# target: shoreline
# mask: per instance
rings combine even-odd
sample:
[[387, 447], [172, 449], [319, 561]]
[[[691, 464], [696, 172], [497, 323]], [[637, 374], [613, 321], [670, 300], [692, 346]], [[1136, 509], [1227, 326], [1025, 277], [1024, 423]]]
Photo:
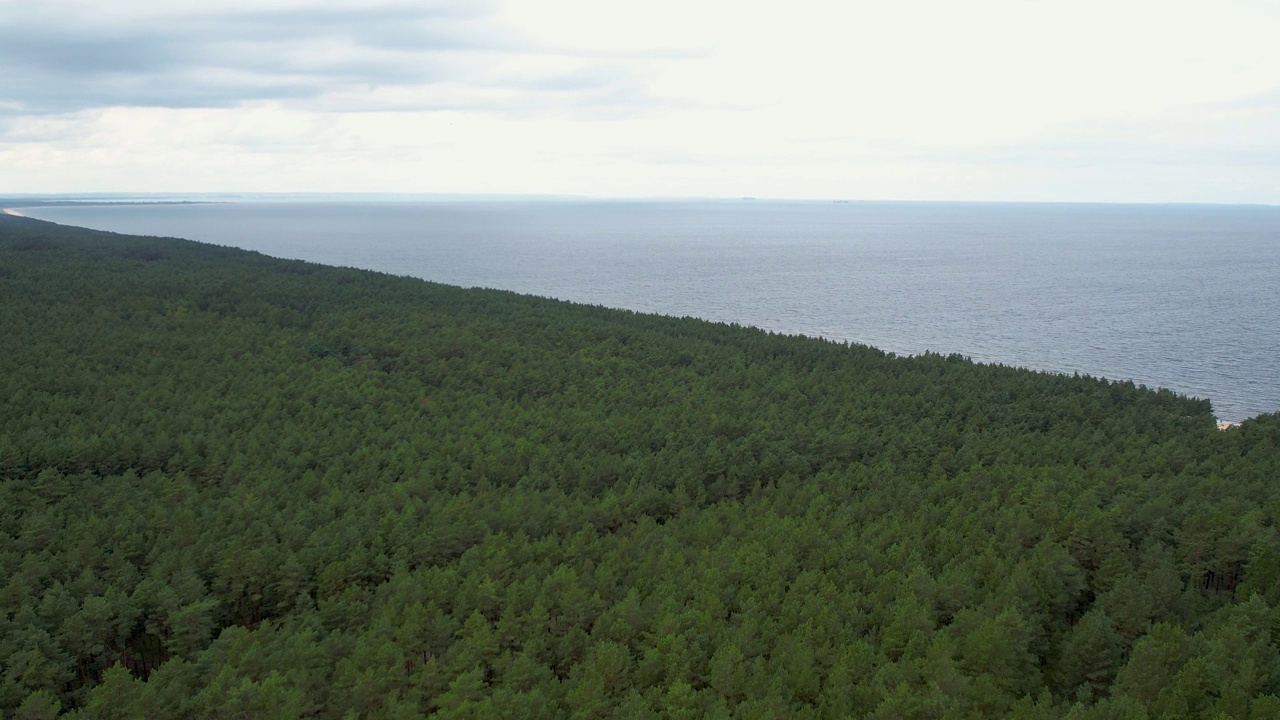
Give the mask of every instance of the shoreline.
[[[0, 208], [0, 214], [29, 219], [36, 219], [21, 213], [20, 209], [42, 210], [47, 207], [109, 207], [118, 205], [139, 206], [178, 205], [236, 205], [236, 201], [197, 201], [43, 201]], [[973, 360], [966, 354], [965, 359], [979, 365], [997, 366], [1013, 369], [1069, 377], [1073, 374], [1080, 373], [1078, 369], [1070, 370], [1035, 364], [1018, 364], [990, 359]], [[1228, 431], [1239, 427], [1241, 423], [1252, 419], [1260, 414], [1268, 414], [1267, 410], [1250, 415], [1230, 413], [1227, 420], [1215, 415], [1213, 418], [1214, 426], [1218, 431]], [[749, 324], [744, 325], [768, 332], [789, 335], [797, 335], [834, 342], [840, 341], [795, 329], [782, 330]], [[922, 352], [900, 352], [890, 351], [878, 346], [873, 346], [870, 341], [858, 340], [848, 340], [851, 344], [865, 345], [876, 348], [887, 355], [909, 358], [930, 354], [935, 354], [926, 349]], [[621, 305], [603, 305], [601, 306], [624, 311], [658, 316], [675, 317], [669, 311], [655, 310], [639, 310]], [[1131, 379], [1119, 379], [1085, 373], [1085, 375], [1111, 383], [1121, 383], [1126, 382], [1140, 384]], [[594, 302], [580, 299], [576, 300], [560, 295], [554, 297], [545, 295], [549, 298], [579, 304], [597, 304]], [[709, 322], [723, 324], [741, 324], [741, 320], [734, 321], [718, 320], [711, 317], [694, 315], [700, 319]], [[1191, 397], [1190, 393], [1168, 388], [1162, 385], [1152, 385], [1150, 389], [1157, 390], [1167, 389], [1176, 394]], [[354, 265], [350, 267], [377, 272], [390, 272], [370, 265]], [[456, 283], [444, 280], [429, 280], [418, 275], [409, 274], [408, 277], [449, 285]], [[509, 289], [506, 291], [524, 295], [538, 295], [534, 292]], [[320, 262], [299, 257], [279, 256], [288, 259], [304, 260], [308, 262]], [[247, 250], [251, 249], [241, 244], [233, 244], [228, 246]], [[226, 240], [218, 241], [199, 241], [208, 244], [220, 244]], [[1280, 412], [1280, 409], [1271, 409], [1270, 413]], [[391, 274], [400, 274], [406, 271], [400, 270]], [[256, 252], [265, 252], [262, 250], [252, 250]], [[957, 356], [961, 353], [950, 353]], [[458, 283], [457, 287], [465, 287]]]

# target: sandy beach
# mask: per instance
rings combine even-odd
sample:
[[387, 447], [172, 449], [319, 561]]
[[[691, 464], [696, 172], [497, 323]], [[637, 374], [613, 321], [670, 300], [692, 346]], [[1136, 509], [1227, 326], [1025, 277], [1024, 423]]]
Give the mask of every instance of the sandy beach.
[[11, 208], [4, 208], [0, 211], [4, 214], [19, 217], [26, 217], [16, 210]]

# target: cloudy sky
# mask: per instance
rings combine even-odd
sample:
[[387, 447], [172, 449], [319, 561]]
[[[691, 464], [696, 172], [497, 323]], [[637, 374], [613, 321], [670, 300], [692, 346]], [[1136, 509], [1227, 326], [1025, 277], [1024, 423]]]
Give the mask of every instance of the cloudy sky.
[[141, 1], [0, 0], [0, 193], [291, 191], [510, 193], [644, 196], [1280, 203], [1280, 2], [1265, 0], [884, 0], [752, 2], [709, 0], [544, 0], [475, 2]]

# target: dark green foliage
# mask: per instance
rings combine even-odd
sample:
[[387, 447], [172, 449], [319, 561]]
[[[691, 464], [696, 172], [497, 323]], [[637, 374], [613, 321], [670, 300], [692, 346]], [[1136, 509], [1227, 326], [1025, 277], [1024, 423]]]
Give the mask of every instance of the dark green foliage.
[[1280, 706], [1280, 541], [1276, 529], [1280, 416], [1263, 416], [1227, 433], [1216, 431], [1208, 402], [1092, 378], [1046, 375], [934, 355], [901, 359], [876, 350], [687, 319], [664, 318], [288, 261], [183, 241], [110, 235], [1, 216], [0, 241], [0, 709], [6, 716], [408, 718], [1274, 717]]

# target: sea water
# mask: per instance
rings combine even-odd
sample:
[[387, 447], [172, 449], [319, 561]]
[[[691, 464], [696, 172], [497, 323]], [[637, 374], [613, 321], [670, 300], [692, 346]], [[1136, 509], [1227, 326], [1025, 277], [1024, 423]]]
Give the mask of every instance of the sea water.
[[1237, 421], [1264, 412], [1280, 412], [1280, 207], [1258, 206], [694, 201], [563, 201], [337, 202], [239, 202], [212, 204], [42, 207], [23, 210], [27, 215], [56, 222], [136, 234], [175, 236], [321, 263], [370, 269], [461, 286], [481, 286], [666, 315], [697, 317], [874, 346], [897, 354], [960, 353], [978, 361], [1121, 379], [1210, 399], [1219, 418]]

